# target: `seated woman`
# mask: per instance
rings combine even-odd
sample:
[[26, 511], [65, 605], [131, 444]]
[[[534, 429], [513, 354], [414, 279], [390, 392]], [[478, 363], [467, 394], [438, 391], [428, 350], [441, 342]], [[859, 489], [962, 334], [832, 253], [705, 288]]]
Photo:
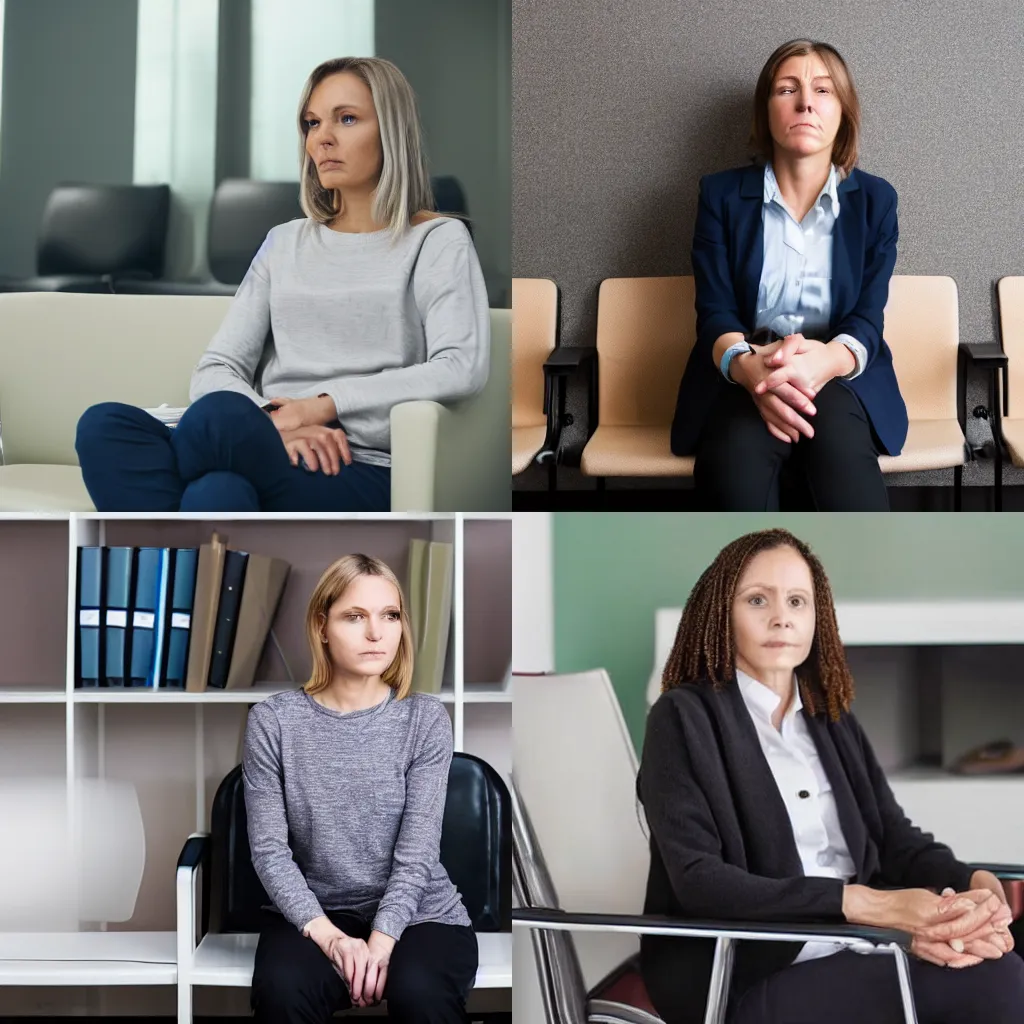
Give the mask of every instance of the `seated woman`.
[[[949, 848], [914, 826], [899, 807], [860, 725], [850, 710], [854, 686], [840, 641], [830, 587], [822, 565], [806, 545], [781, 528], [743, 536], [726, 546], [698, 581], [687, 602], [663, 678], [663, 692], [649, 714], [637, 787], [650, 827], [652, 855], [644, 913], [753, 922], [854, 923], [904, 930], [914, 935], [909, 965], [919, 1024], [1010, 1024], [1024, 1019], [1024, 960], [1012, 952], [1011, 914], [998, 878], [957, 860]], [[829, 942], [792, 943], [751, 941], [738, 943], [729, 1002], [729, 1024], [902, 1024], [904, 1019], [894, 958], [846, 951]], [[649, 936], [641, 941], [641, 969], [650, 997], [667, 1024], [701, 1024], [715, 947], [713, 940]]]
[[465, 1000], [477, 974], [477, 941], [459, 894], [438, 858], [453, 741], [451, 723], [442, 702], [429, 695], [409, 693], [413, 670], [411, 629], [399, 584], [388, 565], [364, 555], [348, 555], [325, 570], [307, 605], [306, 630], [313, 658], [312, 676], [302, 689], [280, 693], [251, 708], [244, 742], [243, 778], [253, 865], [271, 900], [257, 946], [251, 996], [256, 1021], [266, 1024], [327, 1024], [337, 1009], [388, 1002], [388, 1020], [408, 1024], [464, 1024]]
[[692, 253], [696, 292], [697, 339], [680, 386], [670, 439], [674, 454], [696, 456], [695, 485], [707, 510], [779, 510], [779, 475], [784, 467], [804, 485], [818, 511], [888, 511], [888, 500], [877, 456], [901, 452], [909, 422], [883, 333], [883, 313], [896, 256], [898, 197], [888, 182], [857, 169], [860, 103], [845, 63], [833, 46], [799, 39], [778, 47], [762, 69], [755, 91], [752, 142], [764, 164], [717, 173], [701, 179]]
[[390, 511], [390, 411], [395, 404], [413, 400], [454, 401], [481, 391], [489, 371], [489, 309], [483, 275], [467, 229], [460, 220], [431, 214], [433, 206], [413, 91], [400, 71], [387, 60], [345, 57], [320, 64], [307, 79], [299, 107], [301, 205], [307, 217], [272, 228], [240, 285], [223, 322], [192, 375], [189, 407], [173, 431], [143, 410], [114, 402], [88, 408], [79, 422], [76, 446], [86, 487], [99, 511]]

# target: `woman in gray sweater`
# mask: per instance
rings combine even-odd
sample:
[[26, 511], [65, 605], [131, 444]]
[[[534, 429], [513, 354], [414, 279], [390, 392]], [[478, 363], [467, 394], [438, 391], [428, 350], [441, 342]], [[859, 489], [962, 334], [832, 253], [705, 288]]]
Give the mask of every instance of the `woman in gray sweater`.
[[389, 1019], [397, 1024], [463, 1024], [466, 999], [478, 967], [478, 945], [460, 896], [439, 860], [440, 836], [452, 750], [452, 729], [446, 709], [436, 697], [411, 693], [412, 635], [398, 580], [384, 563], [364, 555], [347, 555], [325, 570], [310, 600], [305, 623], [315, 665], [304, 688], [276, 695], [251, 708], [244, 742], [243, 775], [253, 866], [272, 901], [257, 947], [251, 997], [256, 1020], [265, 1024], [326, 1023], [338, 1009], [387, 1001]]
[[435, 215], [413, 91], [397, 67], [381, 58], [342, 58], [321, 63], [308, 78], [299, 106], [301, 153], [300, 199], [306, 218], [273, 227], [236, 292], [226, 317], [192, 375], [189, 407], [173, 430], [143, 410], [120, 403], [102, 403], [87, 410], [79, 421], [76, 446], [86, 486], [98, 511], [390, 511], [390, 411], [395, 404], [411, 400], [456, 401], [481, 391], [489, 371], [489, 311], [485, 283], [468, 230], [459, 219]]

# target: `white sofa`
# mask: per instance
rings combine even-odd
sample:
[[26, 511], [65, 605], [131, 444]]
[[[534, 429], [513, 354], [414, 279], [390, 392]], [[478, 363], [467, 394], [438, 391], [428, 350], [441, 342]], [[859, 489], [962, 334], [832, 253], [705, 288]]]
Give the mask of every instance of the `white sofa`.
[[[101, 401], [119, 401], [143, 407], [187, 405], [190, 373], [224, 317], [231, 297], [114, 295], [51, 293], [13, 293], [0, 295], [0, 511], [94, 511], [83, 484], [74, 447], [76, 424], [84, 409]], [[485, 389], [472, 399], [446, 407], [433, 402], [407, 402], [392, 409], [392, 511], [504, 511], [512, 508], [508, 463], [510, 428], [509, 394], [511, 310], [491, 310], [491, 373]]]

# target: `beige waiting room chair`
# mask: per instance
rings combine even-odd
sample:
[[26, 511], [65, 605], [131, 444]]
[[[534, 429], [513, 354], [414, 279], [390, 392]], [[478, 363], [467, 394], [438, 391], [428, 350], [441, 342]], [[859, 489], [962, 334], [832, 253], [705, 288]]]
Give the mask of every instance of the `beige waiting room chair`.
[[[997, 290], [1001, 347], [1007, 358], [1007, 363], [1003, 378], [1002, 410], [999, 403], [990, 393], [990, 401], [995, 411], [1001, 413], [1001, 434], [1012, 464], [1018, 467], [1024, 466], [1024, 396], [1024, 276], [1003, 277], [998, 283]], [[1009, 415], [1012, 408], [1014, 415]]]
[[670, 449], [670, 432], [680, 379], [695, 341], [694, 284], [693, 277], [607, 278], [599, 288], [596, 344], [598, 364], [598, 425], [581, 454], [581, 472], [598, 479], [599, 488], [607, 477], [687, 477], [693, 474], [694, 458], [673, 456]]
[[512, 476], [521, 473], [529, 466], [544, 444], [547, 433], [548, 419], [544, 364], [557, 345], [558, 316], [558, 290], [553, 280], [514, 278], [512, 282], [513, 310], [511, 414], [512, 418], [511, 444]]
[[[0, 294], [0, 511], [93, 511], [92, 503], [82, 481], [74, 445], [77, 421], [86, 408], [102, 401], [118, 401], [142, 407], [187, 406], [190, 373], [223, 319], [232, 297], [26, 293]], [[505, 511], [511, 509], [511, 489], [504, 459], [510, 430], [508, 395], [510, 378], [511, 310], [491, 309], [491, 358], [489, 379], [481, 394], [446, 407], [434, 402], [407, 402], [392, 408], [392, 511]]]
[[[606, 279], [599, 290], [597, 340], [599, 367], [599, 422], [583, 453], [580, 466], [585, 474], [601, 479], [610, 476], [691, 476], [694, 459], [672, 456], [668, 442], [678, 385], [695, 341], [694, 278], [688, 277]], [[906, 445], [900, 455], [879, 457], [883, 473], [954, 468], [958, 508], [960, 471], [965, 459], [965, 439], [957, 415], [958, 308], [956, 283], [949, 277], [893, 276], [885, 316], [885, 336], [893, 352], [895, 369], [908, 409], [910, 424]]]

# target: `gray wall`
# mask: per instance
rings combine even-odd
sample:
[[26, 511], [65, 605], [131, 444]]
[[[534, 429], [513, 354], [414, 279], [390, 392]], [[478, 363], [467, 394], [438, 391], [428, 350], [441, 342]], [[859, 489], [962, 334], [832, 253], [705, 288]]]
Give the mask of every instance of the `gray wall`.
[[132, 182], [137, 12], [135, 0], [5, 0], [2, 105], [0, 125], [0, 275], [26, 276], [34, 273], [37, 234], [45, 201], [52, 188], [60, 182], [103, 183], [128, 183]]
[[479, 255], [493, 292], [510, 288], [511, 191], [509, 149], [510, 127], [510, 101], [509, 97], [511, 0], [377, 0], [375, 18], [375, 48], [377, 55], [394, 61], [409, 79], [418, 96], [432, 174], [458, 176], [465, 191]]
[[[1024, 167], [1020, 159], [1024, 40], [1018, 2], [950, 0], [938, 9], [922, 0], [864, 0], [858, 4], [818, 0], [796, 5], [775, 0], [721, 4], [697, 0], [623, 0], [604, 4], [554, 0], [516, 0], [513, 16], [513, 275], [554, 278], [562, 290], [562, 344], [594, 343], [597, 287], [604, 277], [688, 274], [699, 176], [746, 162], [752, 92], [759, 70], [775, 46], [799, 35], [823, 39], [838, 47], [851, 69], [864, 108], [860, 166], [891, 181], [899, 195], [900, 239], [896, 273], [952, 275], [959, 287], [961, 340], [978, 343], [994, 338], [993, 282], [1001, 276], [1024, 273]], [[948, 473], [904, 476], [901, 482], [949, 483]], [[989, 467], [971, 466], [964, 482], [991, 479]], [[569, 457], [579, 450], [581, 415], [570, 436]], [[968, 408], [985, 398], [978, 382], [973, 383]], [[574, 389], [572, 409], [582, 415], [582, 395]]]

